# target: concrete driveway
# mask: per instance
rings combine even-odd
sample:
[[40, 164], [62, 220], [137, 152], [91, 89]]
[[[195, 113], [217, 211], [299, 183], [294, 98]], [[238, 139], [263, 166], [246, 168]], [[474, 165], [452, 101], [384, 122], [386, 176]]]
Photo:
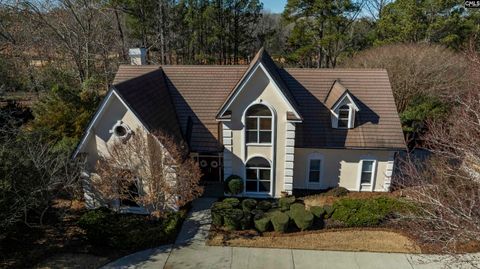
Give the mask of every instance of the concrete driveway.
[[[183, 225], [175, 244], [147, 250], [129, 255], [104, 266], [105, 269], [116, 268], [163, 268], [167, 269], [188, 268], [202, 269], [221, 268], [257, 268], [261, 269], [268, 268], [282, 269], [287, 268], [308, 268], [349, 269], [353, 268], [366, 269], [397, 269], [464, 268], [480, 268], [480, 255], [474, 254], [458, 257], [453, 257], [429, 255], [419, 255], [384, 253], [326, 251], [279, 249], [226, 247], [218, 247], [206, 246], [205, 242], [210, 228], [210, 217], [209, 208], [216, 199], [210, 198], [201, 198], [194, 201], [192, 209]], [[465, 260], [477, 262], [476, 267]]]

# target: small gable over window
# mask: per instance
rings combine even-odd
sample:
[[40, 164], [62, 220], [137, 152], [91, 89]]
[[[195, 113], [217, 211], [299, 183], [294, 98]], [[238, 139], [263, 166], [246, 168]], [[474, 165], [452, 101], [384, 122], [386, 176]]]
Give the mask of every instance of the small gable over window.
[[332, 128], [346, 129], [355, 128], [355, 115], [359, 110], [358, 106], [355, 102], [352, 94], [341, 84], [339, 80], [336, 80], [333, 84], [325, 100], [325, 105], [329, 108], [331, 112]]

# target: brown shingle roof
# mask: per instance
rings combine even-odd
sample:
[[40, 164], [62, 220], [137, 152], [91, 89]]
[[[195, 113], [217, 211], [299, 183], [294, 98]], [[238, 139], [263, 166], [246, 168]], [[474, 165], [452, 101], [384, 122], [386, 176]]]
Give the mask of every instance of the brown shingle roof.
[[[280, 72], [288, 87], [297, 101], [304, 120], [302, 124], [297, 124], [295, 147], [330, 148], [405, 148], [404, 139], [389, 80], [386, 70], [380, 69], [310, 69], [288, 68]], [[333, 82], [340, 79], [342, 84], [355, 98], [355, 102], [359, 107], [360, 111], [356, 115], [356, 127], [352, 129], [335, 129], [331, 127], [331, 118], [329, 110], [324, 102]]]
[[[278, 69], [278, 74], [288, 91], [292, 99], [299, 104], [298, 109], [303, 118], [303, 123], [297, 123], [296, 140], [296, 147], [327, 148], [405, 148], [401, 127], [387, 73], [380, 69], [311, 69], [290, 68], [286, 69]], [[158, 101], [158, 106], [148, 103], [152, 100], [144, 100], [149, 104], [142, 113], [149, 114], [146, 108], [149, 107], [164, 116], [160, 121], [178, 121], [178, 125], [185, 137], [189, 138], [190, 149], [195, 152], [205, 152], [220, 151], [223, 146], [219, 141], [219, 124], [216, 120], [217, 111], [224, 104], [232, 90], [245, 74], [248, 66], [166, 66], [162, 68], [174, 109]], [[325, 102], [335, 80], [340, 80], [342, 85], [351, 93], [360, 110], [356, 115], [355, 129], [332, 129], [330, 114]], [[159, 70], [158, 66], [125, 66], [120, 68], [115, 81], [123, 81], [152, 70]], [[135, 78], [131, 84], [131, 91], [139, 90], [137, 84], [142, 82]], [[154, 87], [162, 82], [157, 81], [150, 86]], [[133, 94], [127, 99], [137, 97]], [[160, 75], [162, 72], [152, 72]], [[293, 114], [288, 117], [293, 120]], [[175, 112], [176, 116], [168, 112]]]
[[347, 90], [340, 82], [339, 80], [335, 80], [331, 88], [327, 94], [327, 96], [325, 99], [325, 103], [326, 107], [332, 109], [335, 104], [342, 96]]
[[[167, 78], [167, 82], [177, 114], [182, 131], [190, 134], [190, 147], [192, 151], [201, 152], [206, 152], [219, 151], [223, 149], [223, 145], [218, 141], [219, 135], [219, 124], [215, 118], [218, 110], [226, 99], [229, 93], [245, 72], [248, 66], [164, 66], [163, 69]], [[189, 118], [192, 120], [192, 126], [191, 131], [187, 130]]]
[[113, 86], [116, 91], [122, 98], [133, 112], [142, 122], [149, 131], [162, 131], [178, 139], [182, 139], [182, 133], [176, 117], [176, 113], [166, 84], [162, 70], [158, 68], [141, 68], [137, 69], [124, 66], [120, 66], [119, 70], [115, 79], [118, 83]]

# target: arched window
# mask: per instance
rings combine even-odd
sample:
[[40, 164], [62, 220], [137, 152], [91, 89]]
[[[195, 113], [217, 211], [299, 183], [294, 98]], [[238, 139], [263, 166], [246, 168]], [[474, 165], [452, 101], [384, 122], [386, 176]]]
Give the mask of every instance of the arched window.
[[272, 140], [272, 116], [271, 112], [268, 107], [258, 104], [250, 107], [246, 114], [246, 143], [261, 144], [270, 144]]
[[269, 193], [271, 186], [271, 170], [270, 163], [265, 159], [261, 157], [254, 157], [247, 162], [246, 167], [246, 192], [262, 192]]
[[349, 126], [350, 111], [350, 107], [348, 105], [344, 105], [339, 108], [338, 119], [338, 127], [341, 128], [348, 128]]

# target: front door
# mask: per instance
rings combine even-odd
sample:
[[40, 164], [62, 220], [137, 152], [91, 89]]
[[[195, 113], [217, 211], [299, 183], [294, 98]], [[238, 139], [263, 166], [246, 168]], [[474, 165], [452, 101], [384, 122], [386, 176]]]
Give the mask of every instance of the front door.
[[222, 177], [221, 178], [222, 168], [222, 159], [220, 155], [199, 155], [198, 159], [199, 165], [203, 174], [201, 181], [203, 183], [216, 182], [220, 182]]

